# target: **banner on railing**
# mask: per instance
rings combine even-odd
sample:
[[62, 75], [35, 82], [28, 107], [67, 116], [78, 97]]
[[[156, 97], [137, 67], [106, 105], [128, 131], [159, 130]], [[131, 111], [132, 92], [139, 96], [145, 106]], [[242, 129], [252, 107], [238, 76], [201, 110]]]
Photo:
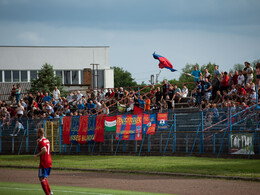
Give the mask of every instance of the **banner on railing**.
[[[248, 155], [250, 151], [250, 149], [253, 143], [253, 138], [254, 134], [252, 133], [245, 133], [241, 134], [241, 133], [239, 134], [230, 134], [230, 151], [228, 151], [232, 154], [244, 154]], [[254, 149], [252, 146], [252, 149], [251, 154], [254, 154]]]
[[155, 135], [156, 123], [156, 114], [143, 114], [143, 124], [142, 126], [143, 134], [151, 135]]
[[77, 140], [79, 129], [80, 120], [80, 116], [72, 116], [71, 119], [70, 135], [70, 139], [71, 143], [77, 143]]
[[96, 124], [95, 128], [94, 141], [97, 142], [104, 142], [104, 123], [105, 115], [98, 115], [96, 118]]
[[89, 115], [88, 119], [88, 123], [87, 136], [87, 143], [90, 143], [94, 141], [94, 137], [96, 124], [96, 115]]
[[138, 115], [118, 115], [117, 118], [116, 137], [117, 140], [142, 140], [142, 114]]
[[77, 142], [81, 144], [83, 144], [87, 142], [87, 137], [88, 121], [88, 115], [84, 116], [82, 116], [80, 117], [79, 128], [77, 139]]
[[115, 116], [111, 116], [113, 117], [105, 117], [105, 131], [116, 131], [116, 123], [117, 117]]
[[167, 119], [168, 113], [158, 113], [157, 116], [157, 126], [159, 130], [164, 130], [168, 128], [168, 123]]
[[69, 117], [65, 116], [64, 118], [63, 116], [63, 144], [71, 144], [70, 139], [70, 133], [71, 121], [71, 117]]

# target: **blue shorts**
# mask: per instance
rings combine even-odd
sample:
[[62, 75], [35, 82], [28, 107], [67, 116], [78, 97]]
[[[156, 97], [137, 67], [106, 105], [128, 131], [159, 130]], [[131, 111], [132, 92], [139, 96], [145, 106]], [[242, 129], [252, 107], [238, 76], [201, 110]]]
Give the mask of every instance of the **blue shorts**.
[[39, 168], [38, 173], [38, 177], [41, 178], [47, 178], [48, 176], [49, 174], [50, 176], [51, 168]]

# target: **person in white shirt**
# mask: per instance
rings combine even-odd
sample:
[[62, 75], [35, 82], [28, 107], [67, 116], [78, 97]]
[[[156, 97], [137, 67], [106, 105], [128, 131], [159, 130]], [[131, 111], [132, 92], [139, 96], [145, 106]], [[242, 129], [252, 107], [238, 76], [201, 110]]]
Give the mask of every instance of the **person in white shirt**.
[[188, 94], [188, 87], [187, 89], [186, 84], [183, 84], [183, 89], [181, 91], [180, 96], [178, 102], [179, 104], [182, 98], [186, 98]]
[[78, 103], [81, 99], [83, 95], [79, 92], [81, 91], [77, 91], [77, 101]]
[[239, 72], [238, 80], [238, 84], [242, 86], [244, 86], [244, 79], [245, 81], [244, 74], [243, 76], [241, 69]]
[[57, 100], [60, 98], [60, 92], [57, 88], [57, 86], [55, 86], [53, 92], [53, 97], [56, 101]]

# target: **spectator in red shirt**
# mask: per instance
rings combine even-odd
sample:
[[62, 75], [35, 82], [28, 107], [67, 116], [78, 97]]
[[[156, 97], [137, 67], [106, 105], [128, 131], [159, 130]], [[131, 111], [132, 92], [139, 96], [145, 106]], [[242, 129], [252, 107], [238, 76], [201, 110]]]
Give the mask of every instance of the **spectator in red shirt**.
[[237, 70], [235, 70], [235, 73], [232, 78], [232, 83], [233, 85], [237, 85], [238, 81], [238, 77], [239, 75]]
[[242, 96], [243, 98], [246, 94], [246, 92], [244, 88], [240, 85], [238, 85], [238, 86], [237, 94], [241, 97]]
[[227, 73], [228, 72], [224, 72], [223, 79], [222, 77], [221, 84], [221, 91], [222, 95], [224, 90], [228, 91], [229, 85], [229, 77]]

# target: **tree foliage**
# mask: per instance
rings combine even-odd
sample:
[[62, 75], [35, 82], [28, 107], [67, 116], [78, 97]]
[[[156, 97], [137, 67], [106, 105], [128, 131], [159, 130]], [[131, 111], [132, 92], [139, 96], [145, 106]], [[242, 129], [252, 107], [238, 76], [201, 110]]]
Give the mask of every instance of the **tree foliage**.
[[54, 86], [57, 86], [61, 93], [64, 93], [62, 86], [62, 82], [60, 77], [59, 76], [55, 76], [54, 73], [53, 66], [49, 64], [45, 63], [42, 67], [40, 71], [38, 73], [38, 78], [36, 79], [32, 79], [31, 83], [31, 87], [29, 91], [30, 92], [34, 94], [35, 94], [38, 92], [52, 92], [54, 88]]
[[122, 87], [128, 87], [137, 86], [137, 84], [133, 77], [132, 76], [130, 72], [126, 71], [122, 68], [118, 67], [112, 67], [114, 70], [114, 84], [115, 88]]

